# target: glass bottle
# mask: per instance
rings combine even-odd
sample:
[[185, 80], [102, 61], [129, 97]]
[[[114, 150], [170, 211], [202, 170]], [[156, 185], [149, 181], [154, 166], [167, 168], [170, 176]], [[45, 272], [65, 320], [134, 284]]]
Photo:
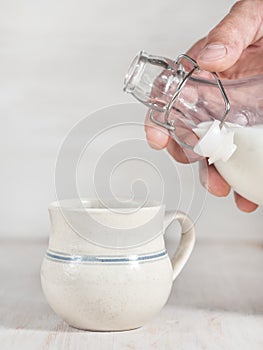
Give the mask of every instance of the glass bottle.
[[[208, 155], [197, 152], [201, 144], [209, 144], [210, 150], [219, 135], [221, 144], [213, 152], [221, 155], [209, 158], [219, 172], [236, 192], [248, 199], [263, 206], [263, 187], [262, 183], [263, 175], [263, 75], [234, 80], [225, 80], [221, 82], [216, 74], [200, 70], [196, 62], [187, 55], [180, 55], [176, 60], [150, 55], [142, 51], [135, 58], [130, 66], [124, 82], [124, 91], [131, 94], [138, 100], [146, 105], [149, 109], [149, 117], [155, 124], [168, 130], [172, 138], [184, 148], [186, 153], [191, 158], [194, 154]], [[226, 143], [232, 138], [233, 144], [227, 149]], [[217, 125], [217, 129], [212, 130], [212, 125]], [[219, 147], [223, 152], [218, 152]]]

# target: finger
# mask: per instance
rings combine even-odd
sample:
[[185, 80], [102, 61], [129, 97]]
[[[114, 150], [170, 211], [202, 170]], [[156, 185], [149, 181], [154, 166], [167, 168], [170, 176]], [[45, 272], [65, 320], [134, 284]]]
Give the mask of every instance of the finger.
[[159, 126], [152, 122], [149, 117], [149, 111], [146, 116], [145, 125], [146, 138], [150, 146], [155, 149], [162, 149], [166, 147], [169, 141], [170, 136], [169, 135], [168, 131], [166, 129]]
[[165, 148], [166, 146], [168, 151], [174, 159], [182, 163], [189, 163], [189, 159], [186, 155], [185, 152], [182, 147], [177, 144], [170, 136], [168, 130], [157, 125], [151, 121], [149, 117], [149, 113], [147, 113], [145, 123], [145, 127], [146, 137], [150, 146], [155, 149], [159, 150]]
[[261, 0], [244, 0], [236, 3], [232, 8], [230, 12], [208, 35], [204, 47], [199, 54], [197, 58], [198, 63], [202, 69], [210, 71], [221, 72], [226, 70], [235, 64], [245, 48], [254, 43], [262, 37], [263, 1]]
[[234, 197], [237, 207], [242, 211], [247, 212], [251, 212], [255, 211], [258, 207], [258, 205], [246, 199], [238, 194], [239, 193], [234, 192]]
[[196, 60], [201, 51], [204, 47], [207, 39], [206, 38], [202, 38], [193, 45], [186, 53], [188, 55], [192, 58]]
[[199, 171], [200, 181], [203, 186], [211, 193], [216, 196], [220, 197], [224, 197], [228, 195], [230, 191], [230, 187], [228, 183], [223, 179], [214, 166], [215, 165], [208, 165], [207, 160], [207, 159], [200, 161], [199, 166]]
[[177, 143], [172, 139], [170, 139], [167, 145], [167, 149], [169, 153], [176, 161], [186, 164], [186, 163], [190, 163], [192, 161], [187, 155], [186, 151]]

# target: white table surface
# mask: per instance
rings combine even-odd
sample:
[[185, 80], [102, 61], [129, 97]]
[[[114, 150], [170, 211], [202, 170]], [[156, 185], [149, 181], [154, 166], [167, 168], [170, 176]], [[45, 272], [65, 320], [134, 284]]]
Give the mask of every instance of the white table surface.
[[[204, 235], [199, 231], [213, 227], [209, 211], [215, 212], [215, 208], [208, 205], [197, 226], [198, 239], [191, 259], [175, 283], [168, 302], [161, 312], [148, 324], [141, 329], [124, 332], [108, 333], [81, 331], [70, 327], [52, 312], [41, 293], [39, 274], [40, 265], [47, 245], [47, 240], [35, 239], [14, 239], [2, 238], [0, 242], [0, 343], [1, 350], [81, 349], [119, 349], [123, 350], [140, 349], [165, 349], [195, 350], [204, 349], [214, 350], [235, 349], [243, 350], [251, 349], [255, 350], [263, 348], [263, 300], [262, 296], [263, 284], [263, 242], [260, 230], [261, 210], [250, 217], [229, 209], [230, 205], [226, 206], [231, 214], [236, 213], [236, 217], [232, 218], [237, 230], [242, 228], [247, 229], [246, 224], [254, 222], [250, 234], [243, 235], [238, 233], [228, 237], [222, 228], [229, 227], [226, 220], [224, 225], [216, 225], [211, 235]], [[173, 243], [172, 235], [169, 231], [167, 238], [168, 251], [172, 252]], [[208, 198], [208, 202], [221, 203], [212, 198]], [[224, 202], [218, 206], [224, 207]], [[211, 222], [206, 219], [210, 216]]]

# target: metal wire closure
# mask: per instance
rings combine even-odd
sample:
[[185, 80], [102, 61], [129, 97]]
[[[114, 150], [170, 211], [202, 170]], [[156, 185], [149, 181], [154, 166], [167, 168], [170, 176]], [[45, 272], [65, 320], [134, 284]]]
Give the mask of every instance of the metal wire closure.
[[[180, 80], [176, 90], [171, 100], [165, 108], [164, 122], [157, 120], [154, 116], [154, 110], [151, 108], [149, 116], [151, 121], [156, 124], [167, 129], [172, 137], [178, 143], [182, 146], [188, 149], [193, 149], [193, 147], [185, 143], [179, 139], [175, 133], [176, 128], [174, 125], [174, 120], [169, 121], [169, 117], [172, 107], [178, 112], [184, 116], [184, 113], [179, 109], [174, 107], [174, 103], [189, 79], [195, 71], [199, 72], [200, 68], [195, 60], [185, 54], [180, 54], [177, 58], [175, 62], [178, 67], [178, 69], [176, 73]], [[220, 80], [215, 72], [211, 72], [211, 74], [215, 80], [222, 95], [225, 106], [224, 112], [220, 123], [220, 127], [222, 127], [225, 121], [230, 110], [230, 103], [227, 96], [223, 86]], [[185, 73], [185, 68], [181, 62], [183, 59], [188, 60], [193, 66], [191, 70], [187, 73]]]

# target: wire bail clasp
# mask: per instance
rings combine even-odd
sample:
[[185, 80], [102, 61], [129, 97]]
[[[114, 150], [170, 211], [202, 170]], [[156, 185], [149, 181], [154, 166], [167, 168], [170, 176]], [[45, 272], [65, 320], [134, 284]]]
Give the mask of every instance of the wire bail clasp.
[[[175, 120], [169, 118], [172, 109], [181, 114], [186, 119], [187, 119], [184, 112], [175, 106], [176, 101], [189, 79], [196, 80], [193, 76], [194, 73], [199, 73], [201, 70], [196, 61], [186, 54], [180, 54], [175, 61], [156, 56], [149, 55], [142, 50], [136, 57], [132, 63], [128, 72], [125, 78], [124, 91], [130, 93], [141, 102], [142, 102], [150, 108], [149, 117], [152, 122], [159, 126], [166, 128], [173, 139], [182, 146], [189, 149], [193, 149], [193, 147], [182, 141], [176, 134]], [[171, 78], [176, 80], [177, 84], [174, 92], [171, 97], [170, 94], [168, 102], [160, 107], [156, 102], [152, 102], [152, 92], [154, 85], [154, 79], [158, 81], [158, 73], [160, 77], [162, 71], [165, 70], [168, 74], [167, 82]], [[224, 101], [224, 111], [220, 121], [220, 129], [224, 124], [230, 109], [230, 104], [222, 83], [215, 72], [209, 72], [214, 79], [219, 89]], [[157, 119], [154, 115], [156, 111], [164, 113], [164, 120], [163, 122]], [[183, 64], [183, 60], [187, 61], [192, 65], [191, 69], [187, 72]]]

